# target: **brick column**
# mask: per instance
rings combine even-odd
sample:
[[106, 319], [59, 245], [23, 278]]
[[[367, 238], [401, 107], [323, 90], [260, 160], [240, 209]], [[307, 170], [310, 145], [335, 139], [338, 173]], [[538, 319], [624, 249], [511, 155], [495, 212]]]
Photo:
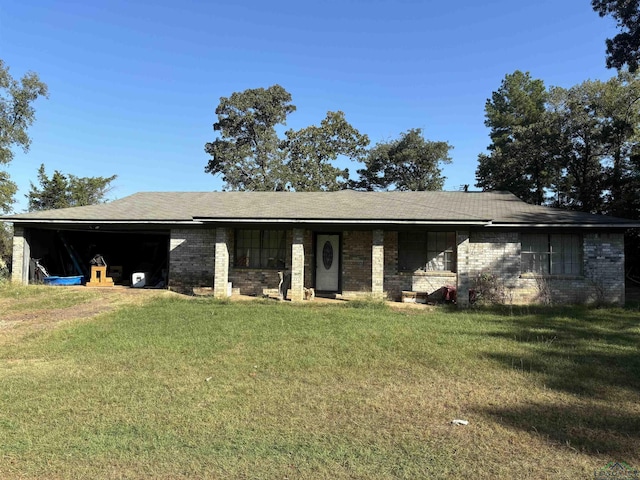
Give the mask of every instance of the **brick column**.
[[11, 282], [18, 283], [25, 285], [29, 283], [30, 248], [27, 235], [27, 231], [22, 227], [14, 224], [13, 248], [12, 269]]
[[380, 229], [374, 229], [372, 236], [372, 260], [371, 283], [371, 288], [372, 296], [382, 298], [384, 295], [384, 231]]
[[214, 296], [217, 298], [228, 298], [229, 263], [228, 238], [228, 233], [226, 228], [216, 228], [215, 237], [215, 259], [214, 282]]
[[292, 247], [291, 270], [291, 301], [302, 301], [304, 298], [304, 263], [305, 259], [304, 244], [304, 229], [294, 228], [293, 231]]
[[469, 305], [469, 285], [470, 281], [469, 276], [469, 231], [456, 231], [457, 247], [457, 305], [461, 308], [467, 308]]

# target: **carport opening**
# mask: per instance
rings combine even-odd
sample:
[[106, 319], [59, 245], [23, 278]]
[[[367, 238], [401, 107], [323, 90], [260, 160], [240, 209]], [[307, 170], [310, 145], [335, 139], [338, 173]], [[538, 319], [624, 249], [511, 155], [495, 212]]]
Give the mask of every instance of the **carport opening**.
[[36, 259], [45, 267], [49, 274], [63, 277], [67, 276], [82, 275], [89, 281], [91, 268], [91, 260], [97, 255], [102, 255], [107, 265], [107, 274], [117, 285], [132, 286], [132, 281], [139, 280], [141, 275], [145, 279], [144, 286], [149, 287], [164, 288], [168, 283], [168, 266], [169, 232], [162, 232], [126, 231], [126, 232], [55, 230], [36, 229], [31, 231], [30, 240], [31, 254], [30, 283], [38, 283], [41, 279], [41, 273], [32, 260]]

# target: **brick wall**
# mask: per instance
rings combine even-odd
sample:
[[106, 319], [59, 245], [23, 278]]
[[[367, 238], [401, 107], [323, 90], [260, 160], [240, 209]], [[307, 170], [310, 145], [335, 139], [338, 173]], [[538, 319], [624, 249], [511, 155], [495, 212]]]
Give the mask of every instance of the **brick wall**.
[[191, 294], [193, 287], [205, 286], [212, 287], [214, 274], [215, 260], [215, 229], [172, 229], [170, 235], [169, 272], [169, 288], [179, 292]]
[[427, 292], [428, 294], [438, 296], [440, 289], [444, 286], [455, 286], [457, 282], [457, 273], [440, 271], [426, 271], [408, 272], [398, 271], [398, 231], [386, 231], [384, 237], [385, 274], [384, 277], [384, 290], [388, 299], [397, 301], [401, 300], [402, 291], [406, 291]]
[[583, 275], [553, 275], [543, 276], [525, 273], [521, 273], [521, 248], [519, 232], [471, 232], [469, 246], [469, 278], [470, 288], [474, 288], [479, 274], [488, 273], [496, 277], [504, 294], [504, 301], [508, 303], [521, 304], [552, 303], [556, 304], [577, 303], [624, 303], [624, 234], [595, 233], [583, 235]]
[[585, 300], [589, 302], [609, 302], [624, 305], [625, 282], [624, 253], [624, 234], [595, 233], [584, 236], [585, 282], [591, 286], [591, 291]]
[[538, 303], [543, 302], [548, 298], [553, 303], [583, 303], [590, 304], [599, 303], [624, 304], [625, 281], [624, 270], [624, 235], [615, 233], [591, 233], [583, 235], [583, 275], [569, 276], [554, 276], [542, 277], [526, 274], [522, 275], [518, 282], [514, 303]]
[[[239, 289], [239, 294], [261, 296], [264, 288], [274, 289], [278, 287], [279, 282], [278, 271], [270, 269], [265, 270], [248, 268], [237, 268], [234, 266], [235, 262], [235, 229], [230, 228], [227, 233], [227, 237], [229, 248], [229, 263], [230, 263], [228, 280], [231, 282], [234, 289]], [[287, 268], [290, 268], [291, 254], [290, 250], [291, 240], [291, 232], [288, 231], [286, 237], [287, 242], [285, 256]]]
[[411, 290], [411, 280], [405, 276], [398, 276], [398, 231], [386, 231], [384, 234], [384, 261], [385, 265], [384, 269], [384, 290], [388, 298], [394, 300], [400, 300], [402, 290]]
[[344, 231], [342, 237], [342, 292], [345, 297], [371, 294], [372, 250], [372, 231]]
[[[388, 298], [399, 300], [403, 290], [433, 293], [446, 285], [458, 285], [460, 305], [464, 305], [468, 288], [473, 288], [479, 274], [489, 273], [498, 278], [505, 292], [505, 301], [516, 304], [543, 303], [549, 298], [554, 303], [586, 303], [605, 302], [622, 304], [624, 300], [624, 235], [620, 233], [591, 233], [583, 235], [583, 275], [542, 277], [521, 273], [520, 261], [521, 247], [520, 233], [516, 231], [491, 232], [483, 231], [457, 232], [457, 272], [398, 272], [398, 234], [394, 231], [383, 232], [384, 252], [372, 255], [373, 231], [354, 230], [342, 232], [342, 292], [346, 298], [372, 294], [372, 256], [384, 264], [383, 294]], [[215, 263], [215, 229], [175, 229], [171, 231], [170, 248], [170, 288], [188, 292], [193, 286], [212, 286]], [[227, 237], [229, 258], [229, 280], [242, 294], [261, 295], [264, 288], [277, 288], [279, 280], [277, 270], [234, 268], [234, 229], [227, 229]], [[302, 235], [304, 252], [304, 286], [312, 286], [314, 271], [313, 231], [305, 230]], [[288, 230], [287, 235], [286, 269], [291, 270], [292, 230]], [[16, 246], [21, 256], [21, 238], [18, 231]]]
[[434, 293], [444, 285], [458, 285], [458, 304], [464, 306], [468, 299], [468, 290], [475, 288], [479, 274], [488, 273], [497, 278], [503, 293], [503, 301], [516, 304], [545, 303], [549, 300], [553, 303], [624, 303], [624, 234], [593, 233], [584, 235], [583, 275], [569, 276], [537, 276], [521, 273], [521, 237], [518, 231], [489, 232], [483, 231], [457, 232], [457, 273], [439, 272], [397, 272], [398, 247], [397, 232], [390, 231], [385, 233], [385, 291], [389, 299], [400, 300], [402, 290]]
[[[234, 247], [235, 243], [235, 233], [234, 229], [228, 229], [229, 252], [230, 258], [229, 281], [233, 283], [233, 288], [239, 288], [241, 294], [246, 295], [254, 295], [258, 296], [262, 295], [263, 289], [273, 289], [277, 288], [279, 283], [278, 270], [272, 269], [261, 269], [239, 268], [234, 267], [235, 253]], [[313, 243], [313, 235], [311, 230], [304, 230], [303, 234], [304, 262], [304, 286], [311, 287], [313, 284], [313, 270], [312, 268], [314, 260]], [[292, 255], [293, 230], [289, 229], [286, 233], [286, 243], [285, 268], [287, 272], [291, 272]]]

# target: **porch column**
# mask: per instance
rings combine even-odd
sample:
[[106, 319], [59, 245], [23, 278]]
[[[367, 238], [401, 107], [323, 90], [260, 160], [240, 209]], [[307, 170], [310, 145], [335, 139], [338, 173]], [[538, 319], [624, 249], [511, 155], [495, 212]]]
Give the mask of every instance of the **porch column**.
[[12, 269], [11, 282], [18, 283], [25, 285], [29, 283], [30, 248], [26, 229], [20, 226], [14, 224], [13, 248]]
[[469, 271], [470, 267], [469, 262], [469, 231], [456, 231], [457, 253], [457, 306], [461, 308], [465, 308], [469, 307], [469, 290], [470, 284]]
[[226, 228], [216, 228], [215, 237], [215, 257], [214, 280], [214, 296], [217, 298], [228, 298], [229, 261], [228, 240], [228, 233]]
[[304, 263], [305, 259], [304, 244], [304, 229], [294, 228], [293, 231], [291, 264], [291, 301], [302, 301], [304, 298]]
[[380, 229], [375, 229], [372, 233], [372, 257], [371, 288], [372, 296], [382, 298], [384, 295], [384, 231]]

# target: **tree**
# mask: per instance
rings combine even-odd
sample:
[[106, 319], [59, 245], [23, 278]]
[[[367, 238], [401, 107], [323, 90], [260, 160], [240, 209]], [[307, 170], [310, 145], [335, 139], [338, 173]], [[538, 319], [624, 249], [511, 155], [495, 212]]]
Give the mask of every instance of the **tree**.
[[19, 146], [26, 152], [29, 148], [31, 140], [27, 133], [28, 128], [35, 119], [35, 111], [32, 104], [39, 96], [48, 97], [47, 85], [41, 82], [37, 74], [30, 71], [18, 81], [11, 77], [8, 68], [0, 58], [0, 164], [7, 164], [14, 158], [12, 147]]
[[12, 208], [14, 201], [14, 197], [17, 191], [17, 185], [10, 180], [9, 174], [5, 171], [0, 171], [0, 213], [6, 214], [10, 212]]
[[608, 68], [614, 68], [621, 70], [626, 64], [631, 73], [637, 71], [640, 58], [640, 0], [592, 0], [592, 8], [602, 17], [610, 15], [616, 20], [617, 26], [622, 31], [613, 38], [606, 40], [607, 50], [606, 64]]
[[401, 134], [398, 139], [387, 142], [380, 142], [370, 149], [364, 160], [365, 168], [358, 170], [359, 180], [353, 185], [357, 188], [367, 190], [412, 190], [416, 191], [439, 190], [443, 188], [445, 177], [442, 176], [440, 163], [451, 163], [449, 152], [453, 147], [446, 142], [425, 140], [421, 129], [415, 128]]
[[[8, 266], [11, 265], [12, 253], [12, 240], [13, 234], [11, 226], [4, 223], [0, 223], [0, 280], [8, 276], [9, 270]], [[17, 190], [17, 185], [10, 180], [8, 172], [0, 171], [0, 213], [5, 214], [9, 213], [12, 209], [14, 201], [14, 196]]]
[[287, 155], [286, 168], [287, 175], [286, 182], [287, 187], [296, 191], [333, 191], [342, 189], [348, 185], [349, 173], [348, 169], [341, 169], [331, 164], [340, 156], [344, 156], [354, 160], [361, 159], [370, 140], [347, 122], [342, 111], [334, 112], [329, 111], [319, 126], [311, 126], [295, 131], [290, 129], [285, 133], [286, 138], [281, 145]]
[[274, 85], [268, 88], [249, 89], [242, 92], [235, 92], [229, 97], [221, 97], [220, 103], [215, 112], [219, 119], [213, 126], [214, 130], [219, 132], [221, 137], [205, 145], [205, 151], [212, 157], [205, 169], [207, 173], [222, 175], [227, 190], [246, 190], [269, 191], [285, 189], [286, 176], [283, 170], [284, 156], [276, 130], [276, 125], [285, 125], [288, 114], [296, 110], [295, 106], [291, 104], [292, 97], [281, 85]]
[[291, 95], [281, 86], [275, 85], [268, 88], [251, 89], [234, 93], [229, 97], [222, 97], [216, 111], [219, 120], [214, 125], [214, 130], [220, 132], [220, 138], [206, 144], [205, 151], [212, 156], [204, 171], [208, 173], [222, 175], [227, 190], [267, 191], [292, 190], [303, 191], [334, 190], [347, 186], [348, 169], [341, 169], [331, 164], [341, 155], [355, 160], [360, 159], [369, 140], [346, 121], [343, 112], [329, 112], [319, 126], [311, 126], [297, 130], [286, 130], [284, 139], [278, 138], [277, 125], [286, 125], [287, 115], [297, 109], [291, 102]]
[[586, 81], [568, 89], [552, 88], [550, 106], [560, 119], [560, 127], [563, 173], [558, 189], [561, 206], [591, 212], [595, 212], [627, 217], [635, 215], [630, 207], [637, 195], [635, 180], [637, 173], [633, 159], [635, 153], [639, 148], [638, 128], [640, 124], [640, 80], [634, 75], [621, 71], [617, 76], [605, 82], [597, 81]]
[[[26, 73], [19, 81], [14, 79], [9, 72], [9, 68], [0, 58], [0, 165], [9, 164], [14, 157], [13, 147], [22, 147], [24, 152], [28, 151], [31, 141], [27, 133], [28, 128], [32, 125], [35, 119], [35, 111], [32, 104], [40, 96], [48, 97], [47, 85], [40, 80], [37, 74], [30, 72]], [[9, 226], [3, 223], [0, 227], [0, 277], [8, 274], [8, 267], [11, 263], [12, 249], [12, 232]], [[0, 171], [0, 212], [5, 214], [11, 211], [17, 189], [17, 185], [10, 180], [9, 174], [5, 171]]]
[[553, 135], [555, 119], [547, 116], [546, 105], [548, 98], [548, 93], [542, 80], [532, 78], [528, 72], [516, 71], [512, 74], [506, 75], [499, 88], [485, 104], [485, 125], [490, 128], [490, 137], [492, 141], [488, 148], [489, 154], [480, 154], [478, 159], [479, 163], [476, 172], [476, 185], [484, 190], [508, 190], [528, 203], [541, 204], [545, 202], [546, 193], [557, 170], [557, 156], [556, 141]]
[[29, 201], [28, 211], [37, 211], [98, 204], [106, 202], [105, 197], [111, 189], [111, 182], [117, 179], [117, 174], [110, 177], [80, 177], [64, 174], [56, 170], [50, 178], [46, 175], [44, 164], [38, 169], [38, 188], [32, 182], [30, 191], [27, 197]]
[[640, 171], [635, 152], [640, 148], [640, 139], [638, 135], [638, 130], [640, 126], [640, 80], [637, 76], [623, 71], [603, 85], [602, 93], [599, 97], [602, 122], [602, 132], [605, 151], [605, 169], [604, 188], [606, 192], [604, 211], [611, 215], [630, 218], [640, 218], [634, 205], [638, 205], [638, 185], [637, 181], [640, 176]]
[[568, 89], [554, 87], [551, 92], [551, 106], [560, 123], [560, 154], [563, 166], [561, 174], [556, 184], [557, 196], [557, 206], [593, 213], [601, 213], [603, 204], [603, 170], [602, 161], [606, 151], [603, 141], [603, 125], [601, 119], [601, 106], [599, 102], [602, 89], [602, 82], [587, 81]]
[[[27, 130], [35, 120], [35, 111], [32, 104], [39, 96], [48, 97], [47, 85], [41, 82], [37, 74], [28, 71], [18, 82], [10, 75], [8, 66], [0, 59], [0, 164], [8, 164], [14, 157], [13, 147], [18, 146], [27, 152], [31, 143]], [[6, 171], [0, 171], [0, 212], [9, 213], [14, 202], [14, 196], [17, 190], [16, 184], [12, 182]]]

